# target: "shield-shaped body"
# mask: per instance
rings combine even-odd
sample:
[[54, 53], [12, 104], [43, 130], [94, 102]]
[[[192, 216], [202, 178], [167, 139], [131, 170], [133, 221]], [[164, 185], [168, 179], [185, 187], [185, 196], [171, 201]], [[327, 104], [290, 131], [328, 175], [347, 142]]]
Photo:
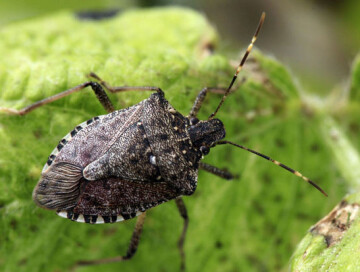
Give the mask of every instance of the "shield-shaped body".
[[198, 163], [202, 155], [200, 151], [193, 147], [188, 130], [189, 120], [174, 109], [162, 95], [154, 93], [147, 99], [129, 108], [113, 112], [109, 114], [93, 118], [81, 124], [63, 138], [50, 156], [43, 170], [41, 178], [33, 193], [33, 197], [36, 203], [42, 207], [57, 210], [59, 215], [77, 221], [91, 223], [101, 223], [114, 222], [132, 218], [150, 208], [179, 196], [192, 194], [196, 188], [197, 182]]

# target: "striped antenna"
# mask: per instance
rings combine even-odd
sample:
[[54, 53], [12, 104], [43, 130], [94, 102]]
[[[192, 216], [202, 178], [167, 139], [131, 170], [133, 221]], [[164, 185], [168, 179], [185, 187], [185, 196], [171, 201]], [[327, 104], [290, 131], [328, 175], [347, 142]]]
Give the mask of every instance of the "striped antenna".
[[239, 73], [242, 69], [246, 60], [252, 49], [261, 28], [265, 19], [265, 12], [263, 12], [260, 19], [258, 26], [248, 47], [238, 67], [237, 68], [235, 73], [230, 84], [222, 98], [218, 106], [214, 112], [209, 116], [208, 120], [210, 120], [214, 118], [214, 117], [217, 113], [227, 97], [233, 85], [236, 80]]
[[302, 178], [304, 180], [310, 184], [322, 193], [323, 195], [328, 196], [327, 193], [325, 193], [323, 189], [322, 189], [315, 183], [308, 178], [302, 175], [300, 172], [296, 171], [289, 167], [265, 155], [256, 151], [250, 149], [241, 145], [236, 144], [229, 141], [218, 141], [215, 145], [229, 144], [240, 148], [250, 152], [259, 156], [274, 163], [275, 164], [283, 168], [297, 176]]

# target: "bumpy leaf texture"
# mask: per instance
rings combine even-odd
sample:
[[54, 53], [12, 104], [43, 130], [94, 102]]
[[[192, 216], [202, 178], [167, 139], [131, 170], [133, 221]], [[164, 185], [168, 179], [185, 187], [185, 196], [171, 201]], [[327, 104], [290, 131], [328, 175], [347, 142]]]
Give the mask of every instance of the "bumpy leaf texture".
[[[191, 218], [185, 247], [188, 271], [278, 271], [287, 267], [291, 253], [308, 228], [331, 209], [344, 193], [345, 189], [336, 183], [340, 178], [320, 129], [316, 111], [309, 110], [298, 92], [298, 87], [287, 70], [275, 60], [255, 51], [251, 55], [233, 92], [225, 102], [218, 115], [227, 129], [226, 139], [253, 148], [297, 169], [323, 187], [331, 195], [327, 199], [299, 178], [256, 156], [231, 146], [220, 146], [213, 149], [204, 161], [237, 174], [238, 178], [230, 182], [200, 171], [198, 188], [193, 196], [184, 198]], [[161, 87], [170, 103], [186, 116], [198, 92], [204, 87], [227, 87], [235, 70], [225, 56], [210, 50], [220, 41], [214, 29], [203, 16], [191, 10], [178, 8], [160, 8], [156, 9], [127, 11], [103, 20], [80, 19], [69, 11], [10, 25], [0, 31], [0, 106], [19, 108], [84, 82], [89, 72], [95, 72], [114, 86], [148, 85]], [[0, 271], [66, 271], [78, 260], [110, 257], [125, 254], [135, 220], [111, 225], [87, 225], [60, 218], [53, 212], [40, 209], [32, 201], [31, 194], [49, 154], [61, 138], [78, 124], [104, 112], [91, 90], [85, 90], [36, 110], [23, 117], [0, 114]], [[80, 271], [170, 271], [179, 269], [180, 259], [176, 245], [183, 223], [174, 203], [169, 202], [149, 211], [145, 224], [143, 236], [136, 256], [130, 262], [109, 264], [99, 267], [83, 267]], [[127, 107], [148, 97], [150, 93], [130, 92], [110, 96], [117, 108]], [[199, 116], [206, 119], [216, 107], [221, 97], [217, 94], [209, 94]], [[258, 17], [248, 26], [255, 29]]]

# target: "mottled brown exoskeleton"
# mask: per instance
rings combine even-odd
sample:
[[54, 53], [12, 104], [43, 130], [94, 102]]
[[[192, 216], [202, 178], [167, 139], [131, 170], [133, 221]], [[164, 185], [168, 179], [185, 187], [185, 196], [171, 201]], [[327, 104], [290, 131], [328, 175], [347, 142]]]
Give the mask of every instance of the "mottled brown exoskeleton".
[[[225, 130], [222, 121], [214, 118], [230, 91], [254, 44], [265, 17], [263, 13], [254, 36], [243, 57], [228, 88], [224, 90], [222, 99], [213, 114], [206, 120], [200, 121], [196, 117], [207, 93], [215, 90], [211, 88], [205, 88], [199, 93], [190, 113], [187, 117], [176, 111], [165, 98], [163, 91], [156, 87], [112, 87], [93, 73], [89, 75], [98, 82], [90, 81], [38, 102], [19, 110], [0, 108], [1, 111], [20, 115], [24, 115], [39, 107], [90, 86], [103, 106], [110, 114], [95, 117], [79, 125], [62, 139], [50, 155], [43, 169], [41, 178], [33, 192], [33, 198], [37, 205], [47, 209], [56, 210], [57, 214], [74, 221], [94, 224], [103, 223], [112, 223], [138, 217], [134, 232], [126, 255], [102, 260], [79, 262], [75, 265], [87, 265], [126, 260], [133, 256], [137, 248], [147, 210], [164, 202], [174, 199], [185, 223], [179, 242], [181, 257], [181, 268], [185, 269], [185, 256], [183, 248], [188, 222], [187, 212], [181, 196], [193, 194], [197, 186], [198, 169], [202, 169], [225, 179], [234, 178], [231, 174], [215, 167], [201, 162], [202, 157], [209, 153], [210, 148], [223, 144], [230, 144], [254, 153], [276, 164], [301, 177], [325, 194], [323, 190], [298, 172], [262, 154], [231, 142], [222, 140], [225, 136]], [[104, 89], [114, 93], [132, 90], [153, 91], [149, 98], [126, 109], [115, 111]]]

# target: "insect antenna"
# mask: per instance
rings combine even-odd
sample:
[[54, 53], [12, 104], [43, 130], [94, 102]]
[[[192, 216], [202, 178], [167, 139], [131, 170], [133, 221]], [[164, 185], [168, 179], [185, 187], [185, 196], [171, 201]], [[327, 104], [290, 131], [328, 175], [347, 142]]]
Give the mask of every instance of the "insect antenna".
[[280, 162], [273, 159], [263, 154], [248, 148], [241, 145], [239, 145], [229, 141], [218, 141], [215, 145], [229, 144], [240, 148], [250, 152], [259, 156], [274, 163], [275, 164], [283, 168], [297, 176], [302, 178], [304, 180], [309, 183], [323, 194], [323, 195], [328, 196], [327, 193], [326, 194], [322, 188], [321, 188], [315, 183], [308, 178], [304, 176], [299, 172], [285, 165]]
[[226, 90], [219, 104], [214, 112], [209, 116], [208, 120], [211, 120], [215, 116], [227, 97], [233, 85], [236, 80], [239, 73], [242, 69], [246, 60], [252, 49], [261, 28], [265, 19], [265, 12], [263, 12], [261, 16], [260, 20], [254, 35], [253, 36], [251, 42], [248, 47], [243, 57], [240, 62], [239, 66], [237, 68], [235, 73], [229, 86]]

